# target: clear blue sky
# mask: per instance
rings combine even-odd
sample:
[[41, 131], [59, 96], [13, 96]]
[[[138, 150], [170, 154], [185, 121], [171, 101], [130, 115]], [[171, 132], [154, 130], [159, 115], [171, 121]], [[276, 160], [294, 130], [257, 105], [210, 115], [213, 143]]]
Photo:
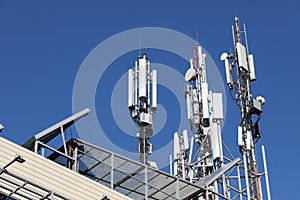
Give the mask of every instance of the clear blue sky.
[[[300, 137], [298, 132], [299, 104], [299, 60], [298, 52], [300, 29], [299, 25], [300, 13], [300, 4], [296, 1], [207, 1], [94, 1], [6, 1], [0, 0], [0, 92], [0, 123], [4, 124], [5, 129], [0, 135], [21, 145], [33, 135], [72, 113], [72, 92], [76, 75], [83, 61], [92, 49], [109, 37], [123, 31], [134, 28], [151, 26], [169, 28], [183, 33], [195, 39], [195, 30], [198, 31], [199, 40], [216, 63], [224, 77], [223, 63], [219, 59], [220, 54], [232, 47], [230, 27], [235, 15], [239, 16], [242, 21], [246, 23], [250, 50], [255, 56], [257, 80], [253, 85], [253, 93], [263, 95], [267, 102], [264, 108], [264, 114], [260, 123], [263, 136], [259, 143], [266, 146], [272, 194], [273, 199], [296, 199], [299, 176], [296, 167], [300, 165], [299, 156], [299, 143]], [[238, 109], [228, 97], [226, 123], [223, 130], [224, 139], [230, 146], [233, 151], [237, 151], [236, 143], [236, 127], [239, 122]], [[110, 68], [102, 81], [111, 79], [112, 85], [129, 68], [133, 67], [132, 63], [136, 56], [136, 52], [124, 56], [114, 64], [122, 64], [120, 72], [116, 73], [114, 68]], [[115, 144], [119, 142], [115, 123], [110, 116], [106, 117], [99, 114], [99, 118], [106, 126], [105, 130], [114, 132], [115, 136], [111, 137]], [[152, 60], [175, 66], [182, 61], [174, 62], [169, 62], [168, 56], [175, 56], [164, 53], [152, 52]], [[111, 86], [105, 89], [98, 87], [95, 99], [101, 101], [95, 106], [100, 110], [106, 107], [105, 96]], [[172, 121], [179, 121], [175, 116], [169, 116], [170, 123], [166, 123], [168, 134], [167, 138], [172, 137]], [[134, 150], [137, 141], [127, 139], [125, 143], [130, 143]], [[168, 101], [161, 99], [162, 103], [168, 112]], [[172, 96], [167, 89], [161, 88], [165, 95]], [[127, 98], [119, 100], [127, 102]], [[179, 66], [184, 68], [188, 66]]]

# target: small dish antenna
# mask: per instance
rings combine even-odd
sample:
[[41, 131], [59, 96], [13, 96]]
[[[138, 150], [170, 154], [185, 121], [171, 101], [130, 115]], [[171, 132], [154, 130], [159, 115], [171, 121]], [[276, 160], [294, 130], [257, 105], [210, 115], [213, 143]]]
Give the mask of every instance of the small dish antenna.
[[195, 70], [191, 68], [189, 68], [185, 74], [185, 81], [189, 82], [189, 81], [193, 80], [196, 76]]

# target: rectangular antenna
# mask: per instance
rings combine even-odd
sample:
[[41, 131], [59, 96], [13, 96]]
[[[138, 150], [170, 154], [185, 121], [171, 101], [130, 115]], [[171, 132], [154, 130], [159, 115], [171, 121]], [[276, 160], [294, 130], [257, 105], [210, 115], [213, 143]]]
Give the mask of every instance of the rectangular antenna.
[[239, 42], [236, 43], [237, 55], [238, 63], [239, 67], [244, 69], [244, 70], [248, 71], [248, 66], [247, 59], [246, 48]]
[[210, 134], [211, 146], [214, 160], [215, 159], [220, 157], [220, 146], [219, 141], [218, 124], [216, 123], [212, 123], [211, 126]]
[[129, 69], [128, 72], [128, 106], [129, 108], [133, 106], [134, 106], [134, 96], [135, 92], [134, 91], [135, 85], [134, 74], [133, 69]]
[[190, 87], [189, 85], [185, 85], [185, 96], [187, 104], [187, 112], [188, 120], [192, 120], [192, 107], [191, 100], [190, 91]]
[[224, 117], [223, 112], [223, 108], [222, 93], [213, 93], [212, 96], [213, 114], [213, 118], [216, 119], [223, 120]]
[[254, 62], [254, 58], [253, 54], [250, 54], [248, 57], [248, 61], [250, 73], [250, 79], [251, 81], [255, 81], [256, 79], [255, 71]]
[[146, 98], [147, 98], [146, 90], [147, 86], [147, 70], [146, 59], [145, 54], [143, 57], [139, 59], [139, 88], [138, 86], [139, 90], [139, 98], [143, 97]]
[[184, 130], [183, 133], [183, 142], [184, 150], [188, 150], [189, 148], [189, 142], [187, 130]]
[[197, 48], [198, 56], [198, 60], [199, 68], [201, 68], [203, 64], [203, 59], [202, 48], [199, 44]]
[[178, 132], [175, 132], [174, 135], [174, 160], [178, 160], [179, 159], [180, 149], [179, 135]]
[[208, 84], [206, 83], [202, 83], [201, 85], [202, 89], [201, 91], [202, 97], [202, 105], [203, 119], [207, 121], [204, 125], [204, 127], [209, 127], [209, 123], [208, 121], [209, 117], [209, 113], [208, 96]]
[[152, 108], [155, 109], [157, 108], [157, 72], [158, 71], [154, 70], [152, 72]]

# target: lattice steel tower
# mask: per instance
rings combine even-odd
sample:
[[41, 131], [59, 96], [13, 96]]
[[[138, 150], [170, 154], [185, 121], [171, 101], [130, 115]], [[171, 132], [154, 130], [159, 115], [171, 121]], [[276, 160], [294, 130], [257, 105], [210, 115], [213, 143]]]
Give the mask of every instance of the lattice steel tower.
[[[238, 144], [243, 158], [245, 179], [247, 194], [247, 200], [254, 199], [260, 200], [262, 199], [260, 178], [262, 174], [259, 174], [255, 154], [255, 143], [261, 138], [258, 123], [261, 117], [263, 111], [262, 108], [265, 103], [265, 99], [260, 96], [254, 98], [251, 89], [251, 82], [256, 81], [253, 55], [249, 53], [247, 41], [246, 28], [244, 24], [243, 29], [245, 30], [240, 30], [239, 20], [236, 16], [233, 26], [232, 24], [232, 33], [234, 48], [234, 52], [230, 54], [224, 53], [221, 56], [221, 60], [225, 61], [226, 77], [227, 84], [229, 88], [231, 96], [239, 108], [241, 117], [241, 121], [238, 127]], [[245, 45], [242, 44], [243, 41]]]

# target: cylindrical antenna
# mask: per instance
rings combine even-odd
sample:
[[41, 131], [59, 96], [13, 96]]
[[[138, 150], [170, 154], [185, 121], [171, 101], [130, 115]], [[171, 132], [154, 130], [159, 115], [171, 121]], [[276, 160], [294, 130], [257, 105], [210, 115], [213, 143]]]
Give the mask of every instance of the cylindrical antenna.
[[225, 66], [226, 78], [227, 84], [229, 88], [229, 89], [233, 89], [232, 84], [232, 79], [231, 66], [228, 58], [228, 54], [225, 52], [220, 56], [220, 60], [221, 60], [225, 62]]

